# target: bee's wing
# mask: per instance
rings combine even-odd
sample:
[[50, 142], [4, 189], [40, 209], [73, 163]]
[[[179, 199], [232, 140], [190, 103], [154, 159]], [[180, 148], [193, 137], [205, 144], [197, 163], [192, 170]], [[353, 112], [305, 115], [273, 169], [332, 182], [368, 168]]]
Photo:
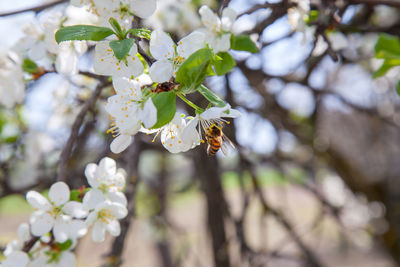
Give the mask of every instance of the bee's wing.
[[229, 148], [227, 144], [228, 144], [233, 148], [235, 148], [235, 146], [231, 140], [225, 135], [221, 136], [223, 137], [223, 142], [221, 146], [221, 150], [226, 157], [228, 154]]

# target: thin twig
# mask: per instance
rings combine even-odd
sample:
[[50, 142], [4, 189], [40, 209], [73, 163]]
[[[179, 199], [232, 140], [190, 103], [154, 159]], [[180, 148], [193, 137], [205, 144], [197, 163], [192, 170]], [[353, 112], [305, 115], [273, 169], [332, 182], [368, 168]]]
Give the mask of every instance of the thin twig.
[[38, 13], [46, 9], [62, 3], [69, 2], [69, 0], [60, 0], [53, 2], [42, 5], [35, 7], [28, 8], [20, 10], [8, 12], [2, 13], [0, 13], [0, 17], [11, 16], [9, 15], [14, 15], [26, 12], [33, 12]]
[[77, 116], [71, 128], [71, 132], [66, 144], [63, 149], [60, 156], [59, 170], [58, 174], [57, 181], [66, 181], [67, 166], [68, 160], [70, 156], [75, 142], [78, 137], [79, 131], [86, 115], [89, 110], [93, 107], [102, 90], [105, 86], [105, 82], [101, 82], [96, 88], [91, 97], [83, 106], [81, 110]]

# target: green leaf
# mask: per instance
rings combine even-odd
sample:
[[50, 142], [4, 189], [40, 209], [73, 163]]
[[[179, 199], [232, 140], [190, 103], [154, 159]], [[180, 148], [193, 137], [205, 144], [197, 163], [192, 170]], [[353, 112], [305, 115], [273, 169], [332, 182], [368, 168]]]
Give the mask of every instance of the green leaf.
[[121, 38], [121, 39], [125, 37], [124, 35], [125, 35], [119, 24], [117, 20], [111, 17], [109, 20], [110, 25], [112, 26], [119, 38]]
[[375, 51], [377, 59], [378, 58], [400, 59], [400, 42], [398, 37], [382, 33], [383, 34], [380, 34], [377, 42], [375, 46]]
[[134, 40], [132, 39], [126, 39], [122, 40], [116, 40], [110, 41], [109, 45], [114, 52], [115, 57], [119, 60], [123, 60], [129, 52], [134, 43]]
[[173, 91], [169, 92], [163, 92], [158, 94], [151, 98], [154, 104], [157, 109], [157, 121], [153, 128], [159, 128], [165, 125], [171, 121], [175, 115], [176, 111], [176, 97], [175, 93]]
[[308, 15], [307, 19], [305, 21], [306, 23], [310, 23], [316, 21], [318, 19], [319, 11], [317, 10], [311, 10]]
[[202, 94], [206, 99], [216, 106], [221, 107], [225, 106], [227, 104], [222, 99], [204, 85], [202, 85], [198, 88], [198, 92]]
[[374, 79], [380, 77], [384, 75], [392, 68], [400, 65], [400, 59], [386, 59], [382, 65], [373, 75], [373, 77]]
[[397, 92], [400, 96], [400, 81], [399, 79], [396, 89]]
[[181, 84], [182, 92], [188, 93], [194, 90], [201, 85], [207, 75], [207, 71], [209, 67], [211, 60], [213, 54], [209, 48], [204, 48], [199, 50], [194, 53], [188, 58], [185, 61], [180, 67], [177, 72], [176, 77], [176, 81]]
[[37, 72], [38, 71], [38, 67], [36, 63], [30, 59], [29, 58], [25, 58], [22, 65], [22, 68], [24, 72], [30, 73], [32, 74]]
[[74, 40], [86, 40], [99, 41], [109, 36], [114, 33], [110, 28], [100, 27], [88, 25], [75, 25], [73, 26], [64, 27], [57, 31], [55, 35], [55, 38], [58, 43], [65, 41]]
[[80, 202], [83, 200], [78, 196], [82, 193], [78, 190], [71, 190], [70, 193], [70, 200], [72, 201], [76, 201]]
[[127, 32], [130, 33], [134, 36], [141, 38], [144, 38], [150, 40], [151, 34], [151, 30], [150, 30], [146, 28], [142, 28], [138, 29], [131, 29]]
[[61, 251], [64, 251], [69, 249], [72, 245], [73, 244], [71, 240], [68, 240], [63, 243], [57, 243], [58, 246]]
[[214, 60], [213, 58], [212, 64], [214, 67], [215, 73], [218, 75], [223, 75], [227, 73], [233, 69], [236, 65], [236, 63], [232, 56], [227, 52], [219, 52], [217, 55], [218, 57], [222, 59], [223, 60]]
[[259, 50], [255, 43], [250, 39], [250, 36], [246, 35], [238, 35], [236, 36], [232, 35], [231, 42], [231, 47], [233, 50], [242, 51], [247, 51], [252, 53], [256, 53], [260, 51]]

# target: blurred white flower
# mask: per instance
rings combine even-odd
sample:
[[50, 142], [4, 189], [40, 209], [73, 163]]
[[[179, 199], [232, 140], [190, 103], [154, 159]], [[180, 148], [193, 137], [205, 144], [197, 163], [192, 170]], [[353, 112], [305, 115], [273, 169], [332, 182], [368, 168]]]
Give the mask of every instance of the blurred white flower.
[[10, 51], [7, 53], [0, 53], [0, 103], [8, 108], [12, 108], [16, 104], [22, 102], [25, 96], [25, 85], [23, 80], [22, 61], [16, 53]]
[[20, 251], [14, 251], [12, 252], [11, 252], [1, 264], [2, 267], [27, 267], [29, 263], [29, 257], [27, 253]]
[[129, 26], [133, 19], [133, 15], [137, 16], [141, 18], [148, 18], [153, 14], [156, 9], [156, 0], [121, 0], [117, 1], [103, 0], [72, 0], [71, 4], [75, 6], [87, 6], [92, 13], [96, 14], [99, 18], [99, 24], [105, 26], [109, 26], [108, 22], [111, 17], [115, 18], [121, 25]]
[[116, 168], [116, 163], [112, 158], [105, 157], [100, 161], [98, 165], [94, 163], [89, 163], [86, 167], [85, 171], [85, 175], [87, 179], [89, 184], [93, 188], [88, 192], [86, 193], [83, 199], [83, 207], [88, 210], [94, 209], [98, 204], [107, 200], [113, 202], [117, 202], [125, 206], [127, 205], [127, 201], [125, 195], [121, 191], [125, 185], [125, 178], [126, 174], [124, 170]]
[[197, 13], [197, 9], [190, 0], [184, 0], [180, 1], [172, 0], [164, 0], [157, 3], [158, 7], [153, 16], [148, 19], [144, 21], [145, 25], [153, 29], [161, 29], [165, 31], [178, 33], [178, 36], [183, 36], [192, 31], [200, 26], [200, 20]]
[[75, 256], [72, 252], [68, 251], [54, 252], [60, 254], [59, 257], [55, 258], [55, 259], [50, 257], [52, 257], [52, 252], [47, 249], [43, 249], [36, 256], [31, 262], [28, 266], [31, 267], [44, 267], [42, 266], [49, 267], [71, 267], [75, 266], [75, 262], [76, 262]]
[[29, 240], [31, 236], [30, 235], [29, 226], [27, 223], [23, 223], [19, 225], [17, 232], [18, 239], [14, 240], [13, 240], [7, 244], [6, 248], [3, 253], [6, 256], [10, 255], [12, 252], [22, 250], [23, 247], [25, 242]]
[[156, 30], [151, 33], [150, 47], [150, 51], [152, 55], [157, 61], [152, 64], [149, 71], [149, 74], [153, 81], [159, 83], [169, 81], [171, 77], [176, 75], [176, 71], [180, 66], [191, 54], [205, 46], [205, 35], [200, 32], [193, 32], [179, 41], [177, 46], [168, 34], [160, 30]]
[[306, 26], [305, 20], [308, 18], [308, 15], [310, 11], [310, 0], [299, 0], [295, 1], [292, 1], [297, 4], [296, 6], [288, 9], [288, 17], [289, 23], [292, 27], [294, 31], [295, 30], [301, 32], [305, 32]]
[[86, 220], [87, 227], [88, 226], [94, 225], [92, 231], [92, 240], [95, 242], [103, 242], [105, 238], [105, 233], [106, 229], [112, 236], [118, 236], [120, 233], [120, 224], [118, 220], [123, 218], [127, 216], [128, 212], [125, 206], [119, 203], [106, 201], [97, 205], [94, 211], [89, 214]]
[[221, 19], [207, 6], [205, 5], [200, 8], [199, 12], [201, 16], [201, 20], [206, 28], [205, 32], [206, 36], [206, 41], [213, 50], [215, 54], [222, 51], [228, 51], [231, 46], [230, 40], [232, 27], [237, 17], [237, 13], [233, 9], [228, 7], [223, 9]]
[[82, 218], [86, 217], [87, 213], [83, 208], [82, 203], [74, 201], [69, 201], [70, 197], [70, 191], [68, 186], [63, 182], [57, 182], [50, 187], [49, 196], [50, 201], [46, 199], [43, 195], [35, 191], [29, 191], [26, 196], [28, 203], [37, 210], [31, 215], [30, 222], [32, 235], [41, 236], [49, 232], [53, 229], [53, 233], [56, 241], [61, 243], [71, 238], [72, 239], [84, 235], [86, 230], [82, 226], [82, 222], [78, 220], [72, 220], [72, 217], [78, 218]]

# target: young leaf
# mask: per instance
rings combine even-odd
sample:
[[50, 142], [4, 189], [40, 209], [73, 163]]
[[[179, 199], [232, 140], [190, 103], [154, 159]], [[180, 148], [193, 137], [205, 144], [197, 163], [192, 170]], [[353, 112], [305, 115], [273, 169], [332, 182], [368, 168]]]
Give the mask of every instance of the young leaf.
[[134, 43], [134, 40], [132, 39], [125, 39], [121, 40], [116, 40], [110, 41], [109, 45], [114, 52], [115, 57], [119, 60], [123, 60], [129, 52]]
[[125, 37], [122, 29], [121, 28], [121, 27], [117, 21], [117, 20], [111, 17], [109, 20], [110, 25], [112, 26], [119, 38], [121, 38], [121, 39]]
[[400, 80], [399, 80], [397, 85], [396, 90], [399, 96], [400, 94]]
[[382, 76], [386, 74], [390, 69], [399, 65], [400, 65], [400, 59], [386, 59], [383, 63], [381, 67], [373, 74], [373, 77], [374, 79]]
[[151, 32], [151, 30], [145, 28], [142, 28], [138, 29], [132, 29], [128, 30], [128, 33], [130, 33], [134, 36], [141, 38], [144, 38], [150, 40]]
[[225, 106], [227, 104], [222, 99], [204, 85], [202, 85], [198, 88], [198, 92], [199, 92], [211, 103], [216, 106], [221, 107]]
[[212, 60], [212, 64], [214, 67], [215, 73], [218, 75], [223, 75], [227, 73], [233, 69], [236, 65], [236, 63], [232, 56], [229, 53], [225, 52], [219, 52], [217, 55], [218, 57], [222, 59], [223, 60]]
[[176, 110], [176, 97], [175, 93], [173, 91], [169, 92], [163, 92], [158, 94], [151, 98], [154, 104], [157, 109], [157, 121], [155, 125], [153, 127], [154, 129], [159, 128], [165, 125], [170, 122], [173, 118], [175, 114]]
[[181, 84], [182, 88], [183, 88], [183, 92], [189, 92], [195, 89], [201, 85], [205, 78], [207, 73], [207, 70], [209, 66], [211, 61], [212, 53], [209, 48], [204, 48], [199, 50], [194, 53], [188, 58], [186, 60], [180, 67], [177, 72], [176, 77], [176, 81]]
[[62, 251], [68, 250], [72, 245], [73, 244], [71, 240], [68, 240], [63, 243], [57, 243], [59, 249]]
[[22, 68], [24, 72], [30, 73], [32, 74], [37, 72], [38, 71], [38, 67], [36, 63], [30, 59], [29, 58], [25, 58], [22, 65]]
[[88, 25], [76, 25], [72, 26], [64, 27], [56, 31], [55, 38], [58, 43], [65, 41], [74, 40], [86, 40], [99, 41], [109, 36], [114, 33], [110, 28], [100, 27]]
[[256, 53], [260, 51], [259, 50], [255, 43], [252, 41], [248, 35], [238, 35], [236, 36], [232, 35], [231, 42], [231, 47], [233, 50], [242, 51], [247, 51], [252, 53]]
[[375, 51], [377, 59], [378, 58], [400, 59], [400, 42], [398, 37], [397, 36], [393, 36], [386, 34], [380, 34], [377, 42], [375, 46]]

